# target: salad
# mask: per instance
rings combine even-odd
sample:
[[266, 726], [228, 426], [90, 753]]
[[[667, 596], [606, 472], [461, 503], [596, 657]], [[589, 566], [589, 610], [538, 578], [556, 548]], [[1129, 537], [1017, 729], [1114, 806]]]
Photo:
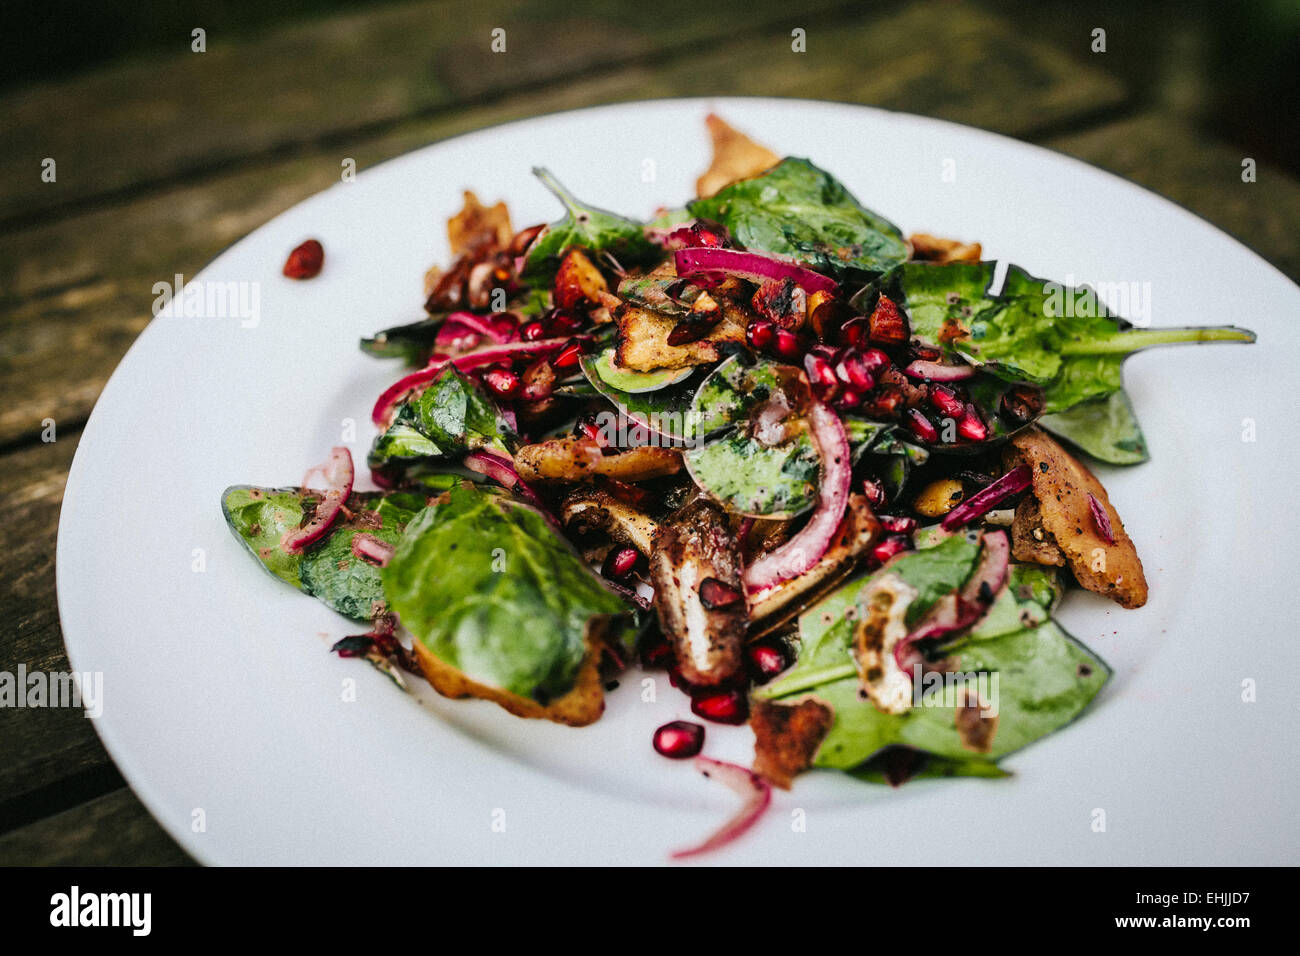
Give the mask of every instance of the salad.
[[[402, 686], [421, 678], [445, 696], [489, 699], [514, 714], [581, 727], [599, 719], [617, 673], [634, 666], [663, 670], [700, 720], [667, 723], [646, 743], [668, 758], [686, 758], [745, 796], [743, 811], [690, 855], [734, 840], [797, 775], [820, 767], [895, 786], [917, 776], [1005, 776], [1000, 759], [1078, 718], [1108, 680], [1110, 668], [1054, 618], [1064, 591], [1079, 586], [1133, 609], [1147, 602], [1148, 585], [1135, 544], [1085, 458], [1120, 466], [1147, 461], [1146, 441], [1121, 381], [1124, 358], [1151, 345], [1254, 341], [1240, 328], [1139, 328], [1109, 311], [1097, 295], [984, 259], [980, 244], [901, 232], [808, 159], [778, 156], [710, 115], [714, 157], [692, 200], [645, 223], [584, 204], [543, 169], [534, 171], [565, 208], [557, 222], [516, 230], [504, 203], [486, 207], [471, 191], [447, 227], [453, 262], [426, 274], [423, 317], [361, 339], [367, 354], [403, 366], [371, 410], [377, 434], [365, 460], [374, 491], [354, 488], [355, 462], [345, 446], [291, 487], [230, 486], [221, 508], [232, 531], [270, 573], [369, 629], [337, 641], [334, 652], [374, 663]], [[748, 724], [756, 737], [751, 768], [703, 757], [708, 723]], [[284, 273], [306, 279], [321, 270], [323, 248], [315, 243], [309, 268]]]

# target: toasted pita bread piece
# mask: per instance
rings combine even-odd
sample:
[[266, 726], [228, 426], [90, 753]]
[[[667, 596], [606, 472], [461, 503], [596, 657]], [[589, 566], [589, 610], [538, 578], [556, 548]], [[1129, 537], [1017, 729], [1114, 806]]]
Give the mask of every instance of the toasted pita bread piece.
[[503, 201], [489, 207], [483, 205], [474, 192], [465, 190], [463, 209], [448, 220], [447, 231], [452, 254], [458, 256], [482, 246], [499, 247], [508, 246], [513, 236], [513, 231], [507, 206]]
[[712, 140], [713, 156], [710, 167], [697, 181], [697, 195], [701, 198], [710, 197], [726, 186], [738, 181], [755, 177], [778, 163], [781, 159], [775, 153], [747, 137], [714, 114], [709, 114], [705, 119]]
[[[1014, 435], [1004, 453], [1004, 463], [1008, 468], [1029, 464], [1032, 476], [1032, 494], [1039, 512], [1036, 524], [1043, 536], [1035, 535], [1031, 511], [1017, 512], [1017, 518], [1036, 544], [1031, 548], [1024, 545], [1012, 553], [1019, 560], [1036, 561], [1048, 542], [1054, 545], [1082, 587], [1110, 598], [1127, 608], [1141, 607], [1147, 600], [1148, 588], [1140, 558], [1103, 486], [1090, 471], [1040, 428], [1033, 427]], [[1090, 493], [1108, 515], [1114, 541], [1108, 544], [1096, 527], [1089, 502]], [[1060, 563], [1052, 560], [1040, 563]]]
[[942, 238], [923, 233], [917, 233], [908, 237], [913, 251], [913, 259], [941, 264], [964, 263], [978, 263], [982, 256], [982, 248], [980, 243], [966, 243], [956, 240]]
[[604, 711], [604, 688], [599, 672], [601, 649], [597, 633], [604, 628], [588, 627], [587, 655], [577, 675], [574, 686], [568, 693], [546, 704], [476, 681], [458, 669], [444, 662], [417, 639], [414, 643], [416, 658], [426, 679], [441, 695], [455, 699], [471, 697], [492, 701], [518, 717], [545, 719], [572, 726], [585, 726], [597, 720]]
[[811, 696], [795, 704], [764, 701], [755, 701], [751, 709], [750, 724], [755, 734], [754, 772], [775, 786], [789, 790], [795, 776], [809, 768], [819, 746], [831, 728], [833, 717], [832, 710]]

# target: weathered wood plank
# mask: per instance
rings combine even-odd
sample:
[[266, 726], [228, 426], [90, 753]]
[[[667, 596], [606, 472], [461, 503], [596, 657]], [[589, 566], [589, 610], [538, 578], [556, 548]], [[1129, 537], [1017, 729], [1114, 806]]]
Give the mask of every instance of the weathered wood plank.
[[[408, 120], [377, 136], [368, 130], [292, 156], [271, 159], [153, 191], [133, 200], [92, 207], [74, 216], [0, 235], [0, 305], [8, 307], [0, 322], [0, 444], [34, 434], [46, 416], [61, 421], [83, 420], [112, 368], [148, 320], [153, 283], [179, 272], [191, 276], [220, 250], [293, 203], [337, 180], [341, 155], [353, 157], [364, 166], [466, 130], [545, 112], [642, 97], [728, 93], [835, 98], [919, 111], [1022, 134], [1118, 102], [1123, 94], [1111, 80], [1016, 35], [1014, 27], [973, 8], [926, 2], [883, 17], [865, 17], [821, 29], [810, 20], [807, 54], [792, 53], [785, 28], [724, 43], [662, 63], [633, 65], [460, 112]], [[1026, 92], [1011, 103], [984, 77], [997, 77], [1002, 89], [1023, 88]], [[911, 42], [917, 34], [929, 37], [924, 47]]]
[[0, 865], [102, 866], [164, 866], [193, 865], [194, 861], [165, 833], [131, 791], [124, 787], [11, 832], [0, 837]]
[[1300, 183], [1261, 160], [1253, 183], [1242, 182], [1244, 153], [1231, 146], [1210, 140], [1185, 123], [1150, 113], [1083, 132], [1051, 138], [1043, 144], [1077, 157], [1146, 186], [1184, 206], [1241, 240], [1294, 280], [1300, 281], [1300, 238], [1295, 229], [1300, 220]]
[[[740, 22], [713, 6], [682, 0], [660, 0], [650, 16], [638, 6], [604, 0], [570, 0], [563, 5], [504, 0], [448, 0], [438, 3], [408, 3], [282, 27], [258, 39], [232, 41], [218, 33], [208, 34], [206, 52], [192, 52], [189, 31], [177, 34], [175, 55], [122, 64], [86, 76], [24, 89], [0, 98], [0, 115], [6, 116], [6, 149], [0, 157], [0, 219], [10, 219], [198, 171], [210, 171], [252, 155], [274, 155], [297, 146], [327, 142], [348, 131], [379, 130], [409, 118], [629, 62], [650, 62], [679, 46], [698, 47], [728, 36], [762, 31], [788, 18], [781, 0], [751, 0]], [[804, 4], [800, 19], [814, 18], [845, 5], [844, 0], [814, 0]], [[57, 182], [41, 181], [41, 163], [46, 156], [56, 160]], [[505, 29], [505, 52], [492, 50], [494, 29]]]
[[[79, 435], [72, 432], [4, 456], [0, 477], [0, 496], [5, 502], [5, 548], [0, 555], [0, 619], [5, 622], [0, 648], [0, 671], [16, 674], [21, 663], [30, 672], [64, 673], [69, 667], [59, 628], [54, 582], [55, 538], [64, 485]], [[33, 818], [45, 808], [63, 809], [117, 777], [89, 721], [80, 710], [65, 708], [7, 708], [0, 709], [0, 832], [14, 822]], [[55, 785], [68, 780], [80, 781], [63, 793]]]

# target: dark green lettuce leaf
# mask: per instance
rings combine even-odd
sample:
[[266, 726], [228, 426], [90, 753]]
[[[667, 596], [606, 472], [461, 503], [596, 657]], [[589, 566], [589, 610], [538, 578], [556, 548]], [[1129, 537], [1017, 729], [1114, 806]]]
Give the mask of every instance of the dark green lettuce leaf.
[[888, 271], [908, 258], [907, 246], [898, 227], [860, 204], [839, 181], [804, 158], [787, 158], [763, 175], [727, 186], [711, 197], [692, 201], [687, 207], [694, 216], [713, 220], [727, 227], [734, 239], [747, 249], [789, 257], [814, 269], [840, 278], [864, 280]]
[[570, 691], [584, 658], [589, 627], [629, 611], [628, 603], [605, 588], [571, 547], [537, 511], [500, 493], [460, 484], [423, 510], [409, 525], [382, 575], [386, 595], [406, 628], [439, 658], [476, 681], [545, 703]]
[[1058, 413], [1046, 415], [1038, 422], [1044, 429], [1072, 443], [1099, 460], [1116, 465], [1138, 464], [1149, 459], [1146, 441], [1126, 392], [1120, 389], [1106, 396], [1085, 401]]

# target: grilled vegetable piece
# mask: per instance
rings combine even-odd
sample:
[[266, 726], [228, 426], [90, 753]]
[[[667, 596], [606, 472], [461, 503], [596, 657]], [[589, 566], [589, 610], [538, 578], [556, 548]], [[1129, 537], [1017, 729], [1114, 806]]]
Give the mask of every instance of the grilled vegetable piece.
[[565, 256], [558, 269], [554, 285], [554, 299], [557, 306], [563, 309], [591, 308], [601, 304], [601, 293], [608, 293], [608, 286], [600, 271], [581, 248], [573, 248]]
[[710, 501], [699, 499], [681, 508], [664, 523], [655, 539], [650, 561], [650, 570], [661, 629], [673, 647], [681, 674], [689, 684], [711, 686], [726, 682], [740, 673], [747, 614], [741, 578], [742, 563], [738, 543], [731, 532], [725, 511]]
[[651, 446], [641, 446], [607, 456], [597, 442], [584, 436], [567, 436], [524, 446], [515, 455], [515, 467], [524, 481], [585, 481], [599, 475], [623, 481], [634, 482], [677, 473], [682, 468], [681, 453], [674, 449]]
[[722, 358], [721, 343], [743, 343], [745, 339], [745, 322], [742, 313], [733, 306], [723, 305], [723, 316], [698, 340], [677, 344], [669, 344], [669, 338], [680, 321], [680, 317], [625, 304], [614, 310], [613, 318], [618, 328], [617, 363], [628, 370], [647, 372], [662, 369], [679, 369], [715, 362]]
[[737, 181], [754, 177], [780, 162], [779, 156], [734, 128], [711, 112], [705, 120], [712, 142], [713, 155], [710, 167], [696, 182], [696, 193], [701, 198], [710, 197], [723, 188]]
[[833, 723], [833, 713], [827, 706], [810, 697], [796, 703], [756, 701], [751, 709], [750, 724], [755, 734], [755, 757], [752, 770], [774, 785], [788, 790], [796, 775], [810, 768], [814, 756]]
[[866, 552], [879, 536], [880, 527], [865, 497], [857, 494], [850, 496], [848, 508], [830, 546], [819, 562], [806, 572], [775, 586], [750, 595], [750, 616], [759, 633], [766, 633], [786, 622], [791, 614], [797, 614], [830, 586], [836, 584], [852, 571], [858, 558]]
[[653, 519], [605, 491], [581, 489], [566, 499], [561, 508], [560, 515], [564, 525], [580, 534], [598, 530], [607, 534], [615, 541], [631, 545], [648, 557], [653, 548], [653, 540], [660, 527]]
[[[1004, 453], [1004, 462], [1009, 468], [1028, 463], [1032, 474], [1032, 494], [1038, 505], [1037, 525], [1043, 533], [1043, 540], [1033, 533], [1034, 523], [1031, 508], [1016, 517], [1036, 543], [1033, 548], [1025, 545], [1013, 553], [1018, 560], [1035, 560], [1047, 551], [1039, 545], [1050, 539], [1082, 587], [1111, 598], [1128, 609], [1145, 605], [1148, 591], [1141, 560], [1103, 486], [1090, 471], [1042, 430], [1035, 427], [1015, 435]], [[1092, 514], [1089, 496], [1094, 497], [1108, 518], [1113, 541], [1108, 543]]]

